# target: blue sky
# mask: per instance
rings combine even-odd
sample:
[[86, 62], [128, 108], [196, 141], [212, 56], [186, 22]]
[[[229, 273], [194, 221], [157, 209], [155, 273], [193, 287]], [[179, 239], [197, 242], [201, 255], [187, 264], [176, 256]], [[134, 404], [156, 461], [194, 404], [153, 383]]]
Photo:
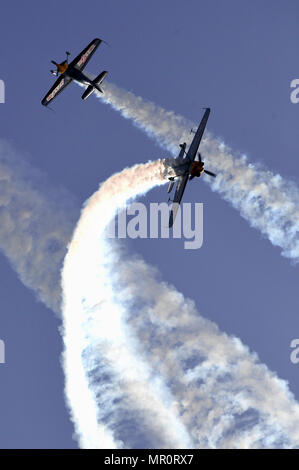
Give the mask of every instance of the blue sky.
[[[152, 140], [113, 110], [92, 96], [84, 103], [81, 99], [82, 90], [73, 84], [53, 102], [54, 113], [43, 108], [39, 102], [55, 79], [49, 73], [51, 59], [63, 61], [65, 49], [76, 55], [94, 36], [104, 38], [110, 44], [101, 46], [86, 68], [95, 74], [108, 69], [107, 80], [198, 123], [205, 105], [212, 108], [208, 128], [238, 152], [245, 153], [251, 162], [262, 162], [267, 168], [298, 183], [298, 106], [290, 102], [290, 82], [299, 76], [297, 55], [299, 6], [296, 1], [169, 1], [91, 1], [86, 5], [76, 1], [29, 2], [12, 1], [2, 7], [0, 37], [0, 77], [6, 84], [6, 104], [0, 104], [1, 138], [10, 142], [24, 159], [45, 173], [52, 187], [65, 187], [82, 204], [108, 176], [126, 166], [169, 155]], [[299, 336], [298, 307], [298, 269], [241, 217], [238, 212], [200, 181], [196, 181], [186, 189], [185, 200], [204, 202], [204, 245], [198, 252], [184, 250], [180, 240], [137, 240], [129, 242], [130, 251], [139, 253], [150, 263], [158, 267], [163, 277], [186, 296], [194, 299], [201, 314], [216, 322], [223, 331], [238, 336], [272, 370], [289, 382], [290, 388], [299, 401], [298, 367], [290, 362], [290, 341]], [[76, 447], [63, 395], [63, 375], [60, 364], [62, 346], [58, 328], [60, 320], [52, 311], [36, 301], [34, 294], [23, 286], [5, 257], [0, 257], [0, 337], [6, 343], [6, 365], [0, 365], [0, 447]], [[146, 201], [166, 200], [166, 187], [156, 189], [147, 195]]]

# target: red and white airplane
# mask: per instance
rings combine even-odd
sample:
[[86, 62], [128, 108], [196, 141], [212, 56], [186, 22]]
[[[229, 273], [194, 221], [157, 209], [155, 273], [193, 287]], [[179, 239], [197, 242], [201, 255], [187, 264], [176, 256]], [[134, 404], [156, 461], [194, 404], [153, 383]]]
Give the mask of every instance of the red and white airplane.
[[168, 193], [171, 192], [176, 178], [178, 178], [174, 196], [173, 203], [170, 213], [169, 222], [169, 227], [172, 227], [182, 198], [188, 181], [193, 179], [195, 177], [200, 177], [203, 172], [211, 176], [216, 177], [214, 173], [204, 169], [204, 163], [201, 158], [201, 154], [197, 153], [210, 113], [210, 108], [206, 108], [206, 110], [188, 150], [186, 154], [186, 143], [180, 144], [181, 150], [178, 157], [178, 164], [173, 167], [177, 176], [168, 178], [170, 181], [168, 189]]
[[82, 96], [83, 100], [87, 99], [95, 90], [104, 93], [100, 86], [108, 73], [106, 70], [102, 72], [94, 79], [88, 76], [83, 70], [96, 50], [103, 41], [100, 39], [96, 38], [68, 65], [68, 57], [70, 53], [66, 51], [66, 60], [60, 63], [52, 62], [57, 67], [57, 71], [51, 70], [52, 74], [59, 77], [49, 91], [41, 101], [42, 105], [46, 106], [74, 80], [88, 86], [87, 87]]

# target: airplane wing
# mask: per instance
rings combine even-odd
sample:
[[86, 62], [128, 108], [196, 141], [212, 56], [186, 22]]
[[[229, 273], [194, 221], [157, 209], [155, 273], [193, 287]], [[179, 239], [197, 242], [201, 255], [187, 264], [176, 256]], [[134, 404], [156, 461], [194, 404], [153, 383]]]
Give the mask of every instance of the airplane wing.
[[66, 77], [62, 74], [56, 81], [52, 87], [49, 91], [45, 96], [42, 101], [41, 100], [42, 105], [47, 106], [60, 92], [66, 88], [66, 86], [70, 84], [72, 80], [70, 77]]
[[189, 173], [188, 173], [184, 175], [179, 177], [176, 188], [174, 196], [173, 203], [170, 213], [169, 222], [170, 229], [173, 225], [178, 209], [188, 181], [189, 175]]
[[98, 38], [95, 38], [70, 64], [69, 67], [74, 67], [80, 70], [84, 70], [83, 69], [87, 64], [94, 53], [99, 46], [101, 44], [102, 40]]
[[206, 110], [197, 130], [190, 146], [187, 153], [186, 158], [188, 158], [193, 161], [195, 159], [197, 152], [199, 146], [206, 126], [209, 116], [210, 112], [210, 108], [206, 108]]

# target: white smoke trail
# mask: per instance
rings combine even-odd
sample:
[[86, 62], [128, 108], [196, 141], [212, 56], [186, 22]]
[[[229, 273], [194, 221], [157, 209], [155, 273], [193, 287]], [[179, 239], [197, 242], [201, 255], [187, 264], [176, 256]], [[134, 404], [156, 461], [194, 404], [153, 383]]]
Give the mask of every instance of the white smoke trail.
[[[123, 207], [127, 200], [139, 194], [143, 194], [154, 186], [165, 182], [166, 169], [162, 161], [136, 166], [110, 178], [100, 188], [87, 202], [76, 229], [66, 257], [62, 275], [62, 282], [64, 297], [63, 311], [65, 352], [64, 357], [67, 396], [72, 410], [78, 436], [82, 447], [98, 447], [107, 448], [107, 441], [103, 441], [103, 437], [110, 429], [111, 437], [120, 446], [132, 448], [139, 447], [192, 447], [192, 442], [179, 419], [176, 404], [163, 381], [147, 363], [139, 358], [139, 346], [126, 326], [127, 311], [118, 304], [116, 292], [112, 290], [107, 268], [113, 255], [104, 239], [104, 230], [118, 207]], [[99, 428], [85, 420], [86, 404], [81, 396], [81, 390], [88, 382], [90, 390], [98, 407], [95, 416], [99, 423]]]
[[45, 178], [42, 174], [20, 158], [17, 151], [9, 144], [3, 140], [0, 140], [0, 249], [7, 257], [23, 283], [35, 291], [37, 298], [57, 313], [60, 312], [61, 299], [60, 278], [60, 270], [66, 251], [66, 246], [71, 237], [72, 231], [79, 214], [78, 203], [74, 197], [61, 188], [50, 188]]
[[[60, 315], [61, 301], [60, 272], [67, 249], [67, 245], [71, 238], [72, 232], [79, 215], [79, 205], [75, 198], [66, 191], [60, 188], [50, 188], [44, 175], [20, 158], [17, 151], [9, 144], [1, 139], [0, 144], [0, 249], [5, 255], [25, 286], [34, 290], [37, 299]], [[80, 395], [86, 405], [85, 416], [80, 417], [82, 421], [88, 419], [90, 428], [97, 411], [93, 409], [94, 402], [90, 397], [88, 389], [81, 388]]]
[[[201, 150], [206, 163], [206, 167], [217, 173], [217, 178], [212, 181], [208, 178], [204, 180], [226, 200], [230, 202], [251, 225], [262, 232], [274, 245], [282, 248], [282, 255], [291, 258], [297, 262], [299, 258], [299, 191], [295, 184], [284, 179], [279, 174], [274, 174], [258, 165], [250, 164], [245, 156], [239, 156], [222, 142], [207, 131], [201, 145]], [[190, 141], [189, 129], [195, 124], [172, 112], [167, 111], [110, 83], [105, 83], [104, 89], [105, 95], [99, 95], [103, 101], [109, 104], [127, 118], [153, 138], [164, 148], [176, 155], [179, 142]]]
[[[264, 403], [261, 391], [262, 385], [258, 391], [257, 395], [252, 396], [252, 391], [256, 386], [256, 376], [262, 382], [265, 366], [261, 366], [260, 373], [244, 360], [244, 367], [236, 367], [237, 360], [228, 347], [222, 346], [223, 351], [232, 354], [232, 360], [227, 359], [229, 365], [225, 367], [223, 372], [217, 361], [222, 365], [223, 360], [216, 344], [213, 349], [213, 342], [206, 339], [206, 334], [201, 340], [205, 340], [204, 346], [199, 345], [203, 351], [203, 356], [195, 357], [190, 353], [191, 349], [184, 350], [181, 344], [173, 343], [179, 350], [180, 354], [176, 356], [168, 350], [167, 363], [173, 358], [182, 368], [182, 382], [190, 394], [184, 403], [185, 396], [179, 393], [182, 384], [178, 381], [170, 384], [171, 393], [166, 399], [171, 400], [171, 396], [179, 397], [179, 410], [182, 410], [182, 420], [192, 435], [193, 440], [203, 446], [229, 446], [232, 441], [238, 446], [297, 446], [298, 442], [295, 426], [298, 421], [298, 414], [297, 407], [284, 384], [274, 377], [272, 384], [271, 375], [267, 377], [266, 391], [274, 389], [277, 402], [273, 399], [273, 392], [268, 393], [272, 396], [274, 412], [271, 412], [271, 401]], [[43, 196], [39, 199], [40, 194], [36, 189], [32, 189], [27, 181], [32, 175], [25, 168], [26, 177], [22, 180], [22, 167], [9, 168], [10, 163], [4, 151], [4, 163], [1, 173], [4, 185], [1, 194], [1, 215], [3, 224], [0, 236], [0, 246], [7, 255], [23, 281], [28, 286], [37, 290], [38, 297], [57, 310], [59, 301], [59, 287], [56, 283], [55, 277], [72, 225], [69, 214], [76, 214], [76, 207], [69, 203], [72, 211], [68, 211], [68, 201], [66, 197], [66, 206], [62, 206], [60, 201], [50, 203], [47, 210], [47, 198]], [[123, 390], [130, 392], [129, 384], [114, 391], [112, 387], [119, 378], [120, 370], [116, 363], [113, 375], [107, 362], [114, 362], [106, 351], [90, 348], [85, 344], [84, 362], [85, 370], [81, 369], [82, 375], [81, 379], [85, 379], [86, 369], [90, 374], [90, 380], [93, 387], [90, 391], [81, 380], [77, 381], [79, 373], [77, 368], [73, 368], [74, 375], [68, 378], [68, 385], [72, 386], [72, 394], [77, 386], [78, 395], [82, 386], [80, 397], [85, 406], [81, 415], [78, 411], [74, 412], [74, 418], [79, 419], [81, 423], [85, 421], [82, 426], [86, 431], [86, 435], [82, 440], [83, 445], [88, 446], [95, 441], [97, 445], [112, 447], [126, 444], [121, 444], [123, 435], [128, 435], [127, 409], [132, 410], [132, 404], [128, 407], [128, 398], [131, 393], [124, 394]], [[165, 377], [170, 377], [173, 381], [168, 364], [163, 365], [164, 357], [156, 346], [154, 355], [150, 355], [147, 347], [143, 353], [144, 362], [151, 364], [159, 358], [161, 363], [157, 369]], [[221, 387], [231, 372], [235, 372], [236, 381], [245, 377], [247, 384], [246, 389], [233, 389], [237, 397], [233, 397], [229, 384], [226, 384], [226, 392]], [[122, 407], [122, 425], [118, 431], [118, 435], [114, 428], [115, 424], [119, 424], [119, 416], [108, 416], [103, 413], [101, 399], [105, 405], [108, 399], [112, 400], [110, 410], [118, 407], [120, 402]], [[201, 401], [202, 407], [207, 406], [209, 419], [214, 413], [213, 432], [208, 440], [211, 420], [207, 420], [205, 430], [205, 415], [188, 413], [188, 410], [196, 410], [194, 402], [195, 395], [197, 400]], [[153, 313], [154, 324], [160, 324], [162, 331], [173, 333], [169, 325], [173, 320], [169, 312], [171, 305], [166, 315], [167, 319], [166, 326], [161, 320], [157, 320]], [[170, 441], [175, 443], [175, 436], [169, 436], [166, 429], [159, 434], [158, 439], [165, 443]], [[142, 416], [146, 423], [147, 433], [153, 424], [147, 422], [150, 413], [144, 407]], [[295, 188], [283, 192], [287, 201], [293, 201]], [[244, 169], [242, 165], [238, 168], [240, 161], [232, 171], [234, 179], [239, 172], [243, 176]], [[278, 221], [285, 220], [288, 229], [289, 221], [282, 206]], [[198, 416], [202, 427], [198, 430], [194, 427], [194, 416]], [[73, 357], [80, 363], [81, 358], [74, 344]], [[204, 352], [211, 347], [214, 353], [211, 360], [209, 355], [206, 360]], [[114, 376], [104, 382], [98, 383], [100, 378], [103, 379], [103, 371], [109, 377], [109, 373]], [[78, 330], [77, 335], [84, 343], [87, 335]], [[141, 324], [139, 330], [145, 338], [149, 334]], [[131, 421], [137, 423], [141, 413], [138, 409], [135, 419], [130, 415]], [[222, 400], [224, 413], [214, 405]], [[144, 293], [143, 303], [150, 302], [150, 297]], [[204, 380], [211, 377], [211, 385], [206, 386]], [[278, 185], [279, 197], [285, 183]], [[163, 410], [158, 409], [159, 419], [163, 419]], [[137, 332], [136, 326], [130, 320], [130, 327]], [[296, 229], [290, 226], [290, 233], [293, 237]], [[220, 390], [219, 395], [212, 394], [218, 386]], [[91, 345], [93, 346], [98, 342], [97, 334]], [[99, 397], [94, 395], [95, 390], [102, 392]], [[103, 419], [104, 427], [99, 426], [99, 419]], [[239, 187], [236, 188], [237, 198], [239, 204]], [[159, 301], [164, 305], [165, 293]], [[107, 432], [107, 422], [111, 427], [111, 433]], [[269, 199], [269, 192], [263, 188], [259, 188], [263, 190]], [[272, 231], [272, 222], [269, 216], [269, 226]], [[66, 221], [62, 216], [65, 210], [67, 215]], [[52, 257], [48, 255], [52, 250], [56, 255]], [[190, 339], [192, 347], [197, 340]], [[152, 388], [153, 396], [159, 392]], [[10, 190], [14, 183], [17, 183], [15, 189]], [[117, 311], [122, 311], [121, 306], [117, 305]], [[229, 186], [229, 198], [233, 192]], [[177, 301], [181, 296], [175, 292]], [[199, 392], [196, 387], [204, 385]], [[157, 341], [162, 342], [162, 337], [157, 337]], [[43, 240], [51, 241], [50, 246]], [[183, 312], [185, 303], [180, 305]], [[214, 369], [219, 370], [213, 377]], [[252, 177], [249, 170], [248, 181]], [[52, 217], [56, 221], [53, 228]], [[108, 290], [113, 293], [111, 284]], [[236, 415], [241, 419], [234, 421]], [[56, 214], [58, 207], [63, 208]], [[148, 307], [144, 307], [142, 311], [147, 311]], [[112, 264], [112, 253], [111, 258], [107, 258]], [[92, 337], [93, 331], [87, 333]], [[150, 442], [155, 445], [151, 436]], [[19, 250], [22, 245], [26, 249]], [[94, 322], [91, 317], [90, 326]], [[130, 444], [135, 445], [132, 438]], [[241, 436], [238, 441], [235, 436]], [[123, 314], [128, 312], [126, 307]], [[256, 226], [260, 227], [260, 220]], [[132, 286], [128, 286], [129, 293]], [[106, 353], [105, 360], [101, 360]], [[52, 199], [56, 201], [53, 193]], [[173, 293], [168, 295], [173, 298]], [[214, 398], [209, 400], [209, 395]], [[274, 203], [270, 199], [270, 205]], [[79, 347], [83, 346], [80, 341]], [[281, 234], [279, 233], [279, 244]], [[131, 354], [130, 359], [134, 360]], [[192, 366], [195, 362], [196, 367]]]
[[[35, 291], [37, 298], [58, 313], [60, 312], [61, 294], [59, 279], [59, 273], [66, 251], [66, 247], [79, 213], [77, 201], [67, 192], [58, 188], [51, 188], [42, 174], [21, 159], [14, 148], [4, 141], [0, 143], [0, 249], [5, 254], [25, 285]], [[115, 442], [105, 427], [100, 427], [96, 419], [97, 410], [93, 396], [84, 381], [80, 381], [80, 355], [76, 357], [79, 348], [75, 345], [73, 356], [75, 360], [74, 366], [75, 374], [68, 376], [66, 391], [69, 396], [78, 393], [78, 400], [84, 403], [84, 414], [77, 409], [75, 413], [70, 409], [72, 419], [75, 414], [83, 428], [88, 430], [86, 437], [82, 445], [89, 446], [88, 436], [90, 432], [98, 445], [112, 448], [120, 445], [119, 441]], [[118, 399], [116, 391], [111, 389], [107, 380], [103, 386], [111, 401]], [[146, 436], [141, 421], [139, 425], [139, 438], [146, 442]], [[123, 433], [125, 424], [126, 403], [123, 399]], [[155, 415], [150, 410], [147, 420], [155, 419]], [[89, 364], [92, 356], [89, 350]], [[147, 407], [151, 403], [152, 399], [148, 400]], [[139, 419], [136, 413], [135, 422]], [[100, 368], [98, 360], [96, 367]], [[154, 381], [154, 376], [148, 379]], [[127, 423], [127, 428], [133, 423]], [[138, 429], [136, 425], [136, 440]], [[104, 364], [100, 365], [104, 371]]]
[[[143, 194], [156, 184], [162, 184], [163, 172], [159, 163], [139, 165], [115, 175], [106, 181], [88, 202], [82, 214], [67, 255], [63, 272], [65, 335], [65, 369], [67, 378], [75, 375], [81, 351], [83, 359], [81, 364], [98, 408], [97, 419], [110, 429], [116, 442], [122, 442], [123, 447], [139, 447], [140, 443], [132, 430], [136, 425], [138, 436], [140, 431], [135, 415], [142, 416], [142, 424], [146, 429], [146, 447], [169, 447], [192, 442], [198, 447], [299, 447], [299, 407], [286, 384], [269, 371], [237, 338], [232, 338], [220, 332], [215, 324], [199, 316], [192, 302], [184, 297], [173, 288], [157, 279], [155, 271], [139, 259], [129, 257], [112, 242], [105, 239], [105, 229], [117, 209], [139, 194]], [[92, 435], [84, 442], [87, 432], [75, 417], [83, 445], [100, 445]], [[126, 402], [124, 420], [134, 424], [129, 434], [121, 423], [124, 400]], [[80, 408], [80, 396], [70, 399], [72, 410]], [[154, 378], [155, 385], [146, 394], [146, 389]], [[147, 422], [151, 412], [155, 417], [153, 421]], [[74, 386], [68, 388], [68, 394], [73, 394]], [[189, 438], [182, 430], [185, 426], [189, 433]], [[148, 409], [149, 392], [152, 410]], [[166, 402], [172, 411], [169, 418]], [[80, 413], [84, 415], [84, 402]], [[167, 382], [169, 393], [164, 389]], [[75, 346], [79, 349], [74, 356]]]
[[[123, 257], [114, 247], [109, 259], [109, 270], [113, 265], [109, 291], [117, 284], [118, 302], [125, 304], [125, 316], [129, 311], [128, 324], [137, 342], [144, 344], [142, 357], [151, 367], [168, 380], [171, 393], [177, 399], [183, 422], [190, 430], [194, 442], [200, 442], [200, 446], [230, 446], [233, 438], [235, 447], [242, 446], [287, 445], [287, 438], [279, 438], [275, 432], [272, 439], [267, 437], [276, 425], [279, 430], [281, 421], [286, 432], [291, 429], [291, 414], [295, 424], [297, 420], [297, 410], [285, 384], [272, 376], [265, 366], [260, 366], [259, 372], [250, 362], [247, 356], [238, 365], [234, 354], [223, 346], [217, 347], [219, 339], [200, 326], [202, 333], [196, 331], [194, 324], [191, 329], [195, 338], [190, 337], [188, 349], [183, 347], [190, 332], [187, 321], [184, 331], [182, 324], [188, 313], [195, 322], [195, 311], [192, 305], [173, 289], [155, 280], [155, 273], [140, 260], [133, 261]], [[37, 293], [38, 298], [57, 311], [60, 300], [60, 287], [57, 281], [59, 269], [73, 226], [78, 214], [78, 206], [71, 196], [63, 190], [51, 189], [39, 172], [17, 158], [15, 149], [1, 141], [0, 152], [0, 246], [25, 284]], [[103, 383], [100, 396], [95, 396], [87, 387], [85, 381], [85, 371], [81, 369], [83, 383], [77, 380], [80, 373], [80, 344], [75, 344], [73, 352], [74, 362], [74, 374], [68, 376], [67, 384], [73, 394], [78, 393], [77, 399], [84, 403], [83, 413], [73, 412], [73, 419], [79, 419], [81, 428], [88, 428], [84, 445], [90, 445], [88, 437], [91, 433], [97, 445], [112, 447], [120, 446], [123, 435], [132, 433], [128, 422], [138, 423], [138, 414], [126, 422], [128, 402], [122, 398], [122, 422], [115, 440], [104, 425], [100, 427], [98, 421], [101, 400], [107, 404], [107, 398], [111, 403], [111, 413], [115, 415], [113, 400], [120, 404], [119, 396], [112, 388], [107, 365], [101, 361], [98, 349], [86, 348], [85, 361], [89, 363], [90, 381], [96, 382], [106, 368], [107, 380]], [[272, 424], [264, 424], [266, 431], [256, 424], [261, 421], [259, 413], [260, 405], [273, 417]], [[142, 442], [160, 445], [147, 438], [148, 426], [145, 433], [141, 422], [136, 427], [135, 442], [138, 442], [137, 433]], [[251, 399], [251, 391], [256, 389], [261, 404], [257, 406]], [[233, 374], [236, 388], [230, 388], [229, 374]], [[196, 415], [196, 401], [201, 404], [200, 414]], [[239, 399], [245, 394], [246, 398], [237, 405], [234, 395]], [[222, 372], [221, 363], [227, 364], [227, 374]], [[201, 425], [196, 428], [191, 428], [190, 421]], [[235, 338], [236, 352], [241, 344]], [[246, 378], [247, 384], [244, 391], [241, 386]], [[119, 424], [120, 418], [114, 415], [114, 422]], [[176, 331], [180, 332], [181, 342], [176, 337]], [[209, 323], [212, 332], [218, 328]], [[265, 371], [268, 385], [263, 382]], [[239, 378], [242, 382], [238, 391], [237, 386]], [[220, 410], [219, 403], [223, 404], [224, 413]], [[204, 320], [196, 316], [198, 324]], [[224, 352], [228, 353], [228, 358], [223, 359]], [[223, 436], [226, 424], [226, 442]], [[211, 378], [208, 384], [203, 381], [207, 378]], [[268, 403], [264, 405], [265, 398], [268, 397]], [[150, 410], [145, 420], [150, 418]], [[217, 388], [220, 394], [214, 395]], [[263, 395], [262, 388], [268, 391]], [[230, 410], [235, 419], [231, 419]], [[196, 374], [202, 377], [199, 381]]]
[[138, 258], [131, 259], [124, 250], [114, 246], [114, 254], [109, 273], [109, 277], [117, 294], [120, 305], [124, 305], [129, 313], [128, 323], [142, 343], [146, 360], [167, 379], [167, 383], [178, 401], [183, 421], [198, 447], [236, 448], [295, 447], [299, 445], [299, 432], [297, 431], [299, 419], [299, 407], [288, 389], [286, 382], [282, 381], [259, 362], [256, 354], [250, 354], [247, 348], [237, 339], [220, 332], [216, 325], [198, 314], [192, 301], [186, 299], [172, 287], [161, 281], [158, 272]]
[[[62, 189], [49, 187], [44, 175], [21, 159], [14, 148], [5, 141], [0, 141], [0, 249], [6, 256], [24, 284], [35, 291], [38, 299], [42, 301], [56, 312], [60, 314], [61, 292], [59, 280], [60, 268], [66, 252], [67, 244], [71, 238], [72, 231], [79, 214], [77, 201], [68, 193]], [[98, 446], [113, 448], [122, 444], [115, 442], [106, 427], [99, 425], [96, 419], [97, 410], [93, 395], [86, 385], [86, 381], [80, 377], [80, 360], [79, 345], [75, 344], [73, 353], [75, 374], [68, 376], [66, 387], [66, 396], [73, 396], [78, 394], [78, 401], [84, 403], [84, 411], [80, 416], [80, 406], [74, 412], [70, 409], [72, 420], [75, 415], [82, 427], [86, 430], [85, 437], [82, 441], [82, 446], [90, 446], [88, 439], [90, 433]], [[102, 386], [111, 401], [119, 399], [115, 390], [109, 389], [108, 379]], [[143, 422], [139, 422], [139, 429], [140, 436], [144, 435]], [[123, 426], [125, 421], [126, 404], [123, 399]], [[150, 410], [148, 419], [155, 419], [154, 413]], [[152, 396], [146, 404], [151, 407]], [[91, 362], [91, 350], [87, 361]], [[155, 377], [148, 377], [149, 382]], [[146, 435], [142, 440], [146, 443]], [[72, 326], [75, 319], [71, 318]], [[98, 360], [96, 367], [100, 367]], [[100, 365], [104, 371], [104, 364]], [[138, 415], [134, 420], [138, 421]], [[128, 423], [127, 428], [132, 424]]]
[[[24, 161], [13, 147], [5, 141], [1, 139], [0, 144], [0, 248], [18, 275], [23, 284], [34, 291], [38, 300], [42, 302], [56, 313], [60, 315], [61, 301], [60, 273], [67, 250], [67, 245], [71, 239], [73, 229], [80, 213], [78, 201], [66, 191], [60, 188], [51, 188], [43, 174]], [[82, 387], [79, 392], [86, 405], [85, 415], [81, 417], [81, 421], [88, 420], [88, 424], [91, 428], [96, 412], [93, 408], [94, 403], [87, 388]], [[113, 443], [105, 433], [104, 437], [113, 447]]]

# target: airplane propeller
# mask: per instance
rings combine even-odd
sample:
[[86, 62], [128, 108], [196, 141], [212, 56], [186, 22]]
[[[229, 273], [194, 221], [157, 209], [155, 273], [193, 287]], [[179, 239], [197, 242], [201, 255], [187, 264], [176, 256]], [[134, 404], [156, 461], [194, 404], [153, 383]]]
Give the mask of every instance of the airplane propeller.
[[205, 173], [213, 177], [216, 177], [216, 173], [215, 175], [214, 173], [207, 170], [204, 170], [204, 174]]
[[[202, 153], [198, 152], [198, 160], [202, 165], [203, 168], [204, 166], [204, 162], [201, 158], [201, 154]], [[216, 173], [215, 175], [214, 173], [204, 169], [204, 173], [205, 173], [213, 177], [216, 177]]]

